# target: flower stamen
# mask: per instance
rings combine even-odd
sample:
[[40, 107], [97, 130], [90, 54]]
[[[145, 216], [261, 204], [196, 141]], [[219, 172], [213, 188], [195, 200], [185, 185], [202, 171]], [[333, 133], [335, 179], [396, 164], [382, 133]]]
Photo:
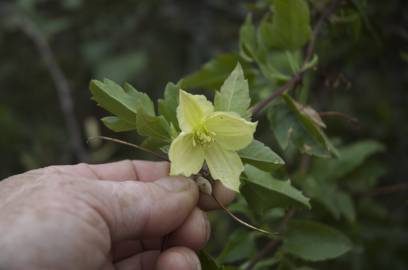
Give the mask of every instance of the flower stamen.
[[208, 131], [207, 128], [203, 127], [194, 132], [193, 141], [193, 146], [198, 146], [196, 145], [203, 146], [207, 146], [214, 142], [215, 133], [213, 132]]

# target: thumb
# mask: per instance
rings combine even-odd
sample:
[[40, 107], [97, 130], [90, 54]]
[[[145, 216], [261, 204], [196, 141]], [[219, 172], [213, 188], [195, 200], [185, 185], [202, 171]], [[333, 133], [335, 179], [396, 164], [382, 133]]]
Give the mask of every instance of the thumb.
[[94, 207], [100, 213], [107, 224], [113, 241], [118, 241], [126, 239], [130, 239], [152, 237], [159, 237], [169, 233], [181, 225], [195, 207], [197, 203], [199, 195], [196, 184], [190, 179], [183, 177], [165, 177], [153, 182], [125, 181], [95, 181], [99, 188], [95, 189], [97, 193]]

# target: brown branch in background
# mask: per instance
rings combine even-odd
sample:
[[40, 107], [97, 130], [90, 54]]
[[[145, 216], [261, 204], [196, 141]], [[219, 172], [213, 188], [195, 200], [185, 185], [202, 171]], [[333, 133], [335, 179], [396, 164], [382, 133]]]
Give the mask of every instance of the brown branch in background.
[[[315, 49], [316, 43], [317, 38], [321, 31], [323, 24], [336, 9], [342, 0], [334, 0], [329, 4], [327, 5], [319, 19], [315, 25], [312, 32], [310, 41], [306, 49], [305, 58], [303, 64], [304, 67], [312, 58]], [[255, 118], [259, 116], [262, 110], [268, 106], [275, 98], [281, 96], [284, 92], [295, 88], [302, 83], [303, 77], [306, 70], [302, 69], [293, 76], [290, 80], [273, 92], [270, 96], [253, 107], [252, 113]]]
[[370, 197], [374, 196], [385, 195], [398, 192], [408, 191], [408, 182], [404, 182], [406, 183], [401, 183], [393, 185], [380, 187], [376, 188], [364, 193], [358, 195]]
[[277, 89], [268, 97], [260, 102], [252, 109], [252, 113], [255, 118], [259, 116], [262, 110], [270, 104], [275, 98], [280, 96], [286, 91], [295, 88], [300, 84], [301, 84], [303, 77], [303, 72], [297, 74], [290, 80], [286, 83]]
[[335, 111], [327, 111], [325, 112], [319, 112], [319, 116], [324, 117], [329, 117], [333, 116], [334, 117], [338, 117], [343, 118], [349, 122], [355, 125], [358, 125], [359, 123], [358, 119], [354, 117], [344, 113]]
[[31, 38], [44, 62], [51, 77], [55, 85], [68, 131], [70, 143], [74, 153], [78, 161], [86, 161], [86, 152], [82, 142], [80, 128], [78, 123], [75, 118], [73, 100], [71, 94], [71, 90], [68, 81], [63, 73], [61, 68], [56, 60], [52, 51], [45, 37], [37, 27], [33, 21], [26, 16], [22, 15], [20, 27], [27, 36]]
[[[264, 246], [261, 250], [256, 253], [254, 257], [250, 260], [248, 265], [243, 269], [247, 270], [251, 270], [260, 260], [262, 260], [265, 256], [270, 255], [275, 252], [277, 248], [281, 243], [282, 239], [272, 239], [272, 240], [268, 242], [268, 244]], [[292, 217], [294, 215], [295, 211], [294, 209], [290, 209], [286, 214], [279, 226], [278, 229], [278, 235], [282, 235], [289, 221]]]

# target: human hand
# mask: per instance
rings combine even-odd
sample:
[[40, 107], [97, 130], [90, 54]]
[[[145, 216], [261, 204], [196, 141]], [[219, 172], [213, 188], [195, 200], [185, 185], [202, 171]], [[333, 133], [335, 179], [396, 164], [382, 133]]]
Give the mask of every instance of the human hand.
[[[2, 234], [0, 241], [0, 269], [88, 269], [116, 270], [139, 269], [165, 269], [169, 270], [200, 269], [199, 261], [194, 251], [203, 247], [210, 235], [210, 226], [205, 213], [199, 208], [207, 210], [216, 208], [215, 202], [207, 195], [199, 195], [196, 185], [192, 180], [182, 177], [168, 177], [168, 162], [123, 161], [114, 163], [95, 165], [82, 164], [65, 166], [51, 166], [11, 177], [0, 182], [0, 230]], [[217, 184], [213, 192], [224, 205], [233, 199], [234, 193]], [[168, 234], [165, 251], [160, 253], [162, 238]]]

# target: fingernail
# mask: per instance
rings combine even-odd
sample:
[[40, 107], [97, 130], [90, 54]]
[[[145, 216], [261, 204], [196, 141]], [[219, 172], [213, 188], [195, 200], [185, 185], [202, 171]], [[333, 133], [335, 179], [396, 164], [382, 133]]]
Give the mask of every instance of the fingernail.
[[191, 188], [191, 187], [194, 183], [191, 179], [184, 177], [179, 176], [175, 177], [168, 177], [162, 178], [154, 182], [167, 190], [171, 192], [181, 192]]

